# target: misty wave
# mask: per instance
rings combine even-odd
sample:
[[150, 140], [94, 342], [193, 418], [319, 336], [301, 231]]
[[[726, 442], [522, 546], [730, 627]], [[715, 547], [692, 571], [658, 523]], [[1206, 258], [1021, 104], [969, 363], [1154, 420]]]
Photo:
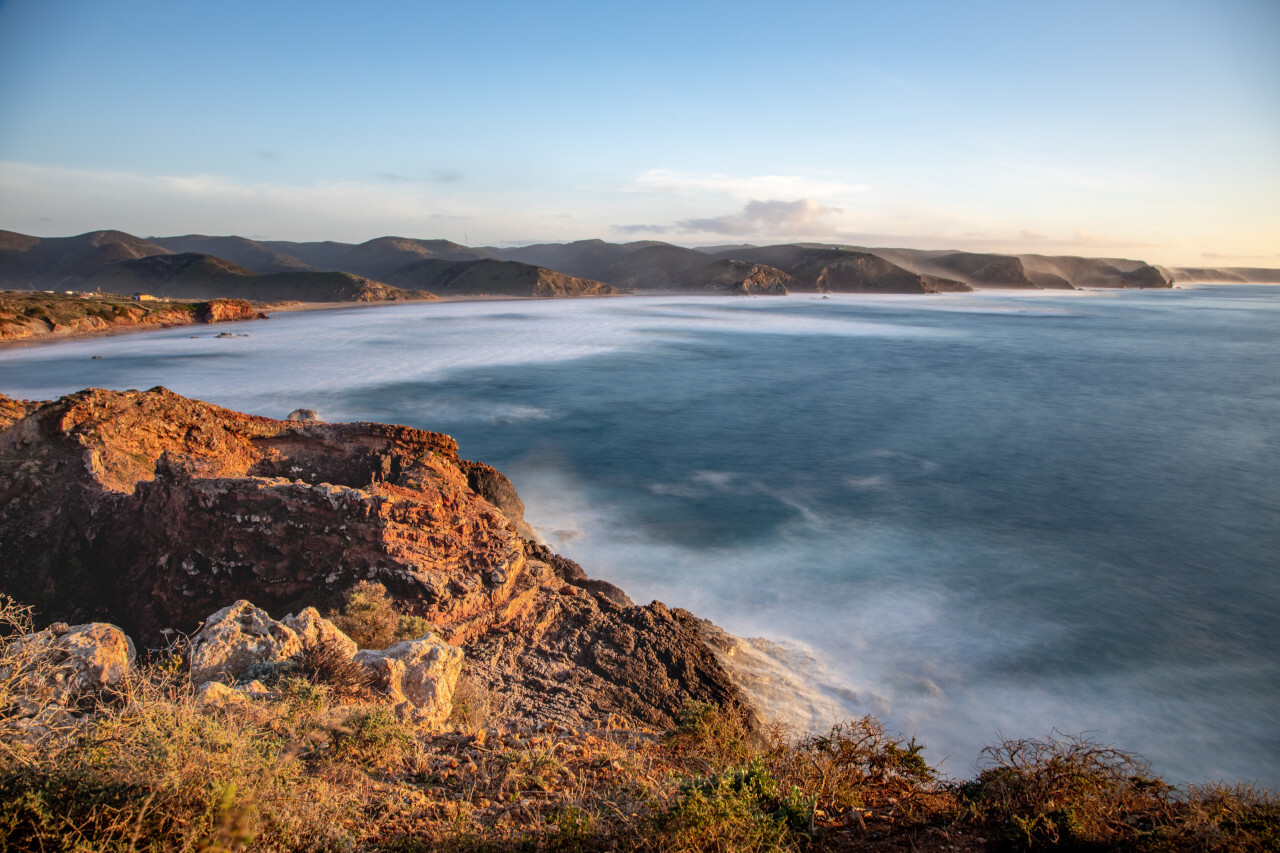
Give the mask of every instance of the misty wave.
[[748, 644], [740, 652], [775, 690], [773, 708], [796, 707], [795, 724], [818, 727], [834, 716], [880, 715], [891, 728], [919, 737], [948, 773], [963, 776], [996, 736], [1039, 736], [1055, 725], [1143, 753], [1173, 779], [1242, 778], [1280, 784], [1280, 665], [1264, 652], [1280, 646], [1280, 577], [1273, 558], [1280, 546], [1280, 390], [1279, 289], [1226, 286], [1172, 291], [947, 294], [934, 297], [733, 298], [656, 296], [630, 299], [427, 304], [283, 315], [239, 326], [250, 338], [194, 339], [183, 329], [0, 351], [4, 393], [44, 400], [91, 385], [123, 389], [162, 386], [221, 405], [275, 417], [313, 407], [327, 420], [384, 420], [452, 434], [466, 457], [491, 463], [513, 478], [531, 524], [554, 548], [642, 602], [657, 599], [708, 618]]

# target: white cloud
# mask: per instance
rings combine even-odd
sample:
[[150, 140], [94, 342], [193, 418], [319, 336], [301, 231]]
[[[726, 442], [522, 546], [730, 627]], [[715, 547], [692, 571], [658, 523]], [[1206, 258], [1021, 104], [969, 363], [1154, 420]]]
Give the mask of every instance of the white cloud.
[[841, 208], [823, 206], [810, 197], [792, 201], [770, 200], [766, 201], [752, 200], [745, 205], [740, 213], [710, 218], [698, 218], [679, 221], [678, 226], [686, 232], [742, 237], [755, 236], [801, 236], [831, 233], [835, 226], [822, 222], [824, 218], [843, 213]]
[[36, 228], [65, 235], [102, 228], [114, 228], [142, 235], [200, 232], [217, 234], [244, 233], [270, 234], [277, 239], [354, 239], [422, 229], [427, 221], [473, 214], [474, 210], [444, 195], [439, 183], [377, 182], [320, 182], [304, 185], [242, 182], [215, 175], [148, 175], [119, 171], [68, 168], [0, 161], [0, 226], [20, 231]]
[[704, 174], [684, 173], [663, 169], [652, 169], [643, 173], [623, 189], [632, 192], [674, 193], [685, 195], [712, 194], [744, 199], [803, 197], [832, 198], [865, 191], [868, 187], [838, 179], [828, 179], [789, 175], [767, 175], [748, 177], [738, 177], [721, 174]]

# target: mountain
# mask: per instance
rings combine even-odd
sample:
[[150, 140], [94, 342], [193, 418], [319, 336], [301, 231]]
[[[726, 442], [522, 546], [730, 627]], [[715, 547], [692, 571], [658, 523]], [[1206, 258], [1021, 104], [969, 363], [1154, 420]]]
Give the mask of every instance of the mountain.
[[1019, 256], [1032, 278], [1045, 283], [1040, 286], [1056, 286], [1049, 283], [1064, 280], [1073, 288], [1171, 288], [1172, 282], [1157, 269], [1143, 261], [1112, 258], [1085, 258], [1074, 256], [1048, 256], [1033, 254], [1024, 254]]
[[[921, 293], [981, 289], [1166, 288], [1179, 281], [1280, 283], [1280, 270], [1252, 268], [1163, 268], [1133, 259], [866, 247], [808, 243], [761, 246], [746, 244], [687, 248], [656, 240], [612, 243], [596, 239], [508, 248], [468, 247], [446, 240], [386, 236], [360, 243], [259, 241], [237, 236], [188, 235], [142, 239], [119, 231], [98, 231], [67, 238], [42, 238], [0, 230], [0, 287], [26, 290], [103, 288], [192, 298], [227, 297], [316, 301], [421, 298], [401, 291], [429, 289], [452, 294], [510, 296], [570, 296], [630, 292], [766, 291]], [[708, 262], [735, 260], [748, 266], [708, 268]], [[267, 280], [264, 276], [303, 276]]]
[[330, 241], [312, 242], [266, 241], [257, 241], [266, 250], [295, 258], [315, 269], [326, 270], [337, 269], [336, 262], [345, 253], [353, 248], [353, 244]]
[[602, 282], [579, 278], [527, 263], [489, 259], [475, 260], [425, 260], [405, 267], [389, 276], [389, 282], [400, 287], [426, 289], [442, 295], [486, 295], [552, 297], [613, 295], [620, 291]]
[[1160, 268], [1174, 281], [1179, 282], [1228, 283], [1265, 283], [1269, 284], [1280, 283], [1280, 269], [1231, 267], [1213, 268], [1196, 268], [1175, 267], [1166, 269]]
[[237, 236], [213, 237], [202, 235], [187, 235], [178, 237], [150, 238], [152, 242], [176, 253], [197, 253], [216, 256], [260, 274], [290, 272], [313, 269], [314, 265], [288, 253], [275, 250], [262, 243]]
[[625, 255], [601, 272], [599, 279], [624, 290], [689, 290], [689, 273], [707, 265], [706, 253], [665, 243], [655, 243], [635, 250]]
[[104, 230], [63, 238], [39, 238], [0, 230], [0, 283], [7, 287], [22, 289], [79, 289], [83, 281], [93, 276], [104, 264], [154, 255], [170, 254], [170, 249], [119, 231]]
[[607, 269], [629, 254], [651, 246], [670, 245], [656, 241], [638, 241], [625, 244], [608, 243], [598, 238], [567, 243], [537, 244], [518, 248], [497, 250], [495, 254], [505, 260], [514, 260], [550, 268], [579, 277], [600, 280]]
[[798, 289], [802, 286], [792, 276], [773, 267], [737, 260], [723, 259], [687, 274], [685, 280], [688, 288], [742, 295], [787, 295], [792, 288]]
[[846, 249], [802, 244], [786, 244], [771, 246], [729, 250], [718, 255], [722, 259], [746, 261], [776, 268], [794, 277], [798, 284], [790, 289], [805, 292], [871, 293], [923, 293], [969, 291], [972, 287], [962, 282], [936, 275], [911, 271], [874, 254]]
[[396, 237], [382, 237], [353, 246], [333, 259], [329, 268], [377, 279], [384, 280], [393, 273], [411, 264], [424, 260], [439, 260], [452, 261], [475, 260], [494, 257], [488, 250], [474, 250], [446, 240], [424, 240]]
[[434, 298], [432, 294], [407, 291], [359, 276], [342, 272], [303, 271], [261, 275], [217, 257], [194, 252], [175, 255], [149, 256], [105, 265], [85, 283], [85, 289], [124, 293], [145, 293], [155, 296], [180, 299], [237, 298], [260, 302], [295, 300], [313, 302], [357, 302], [424, 299]]

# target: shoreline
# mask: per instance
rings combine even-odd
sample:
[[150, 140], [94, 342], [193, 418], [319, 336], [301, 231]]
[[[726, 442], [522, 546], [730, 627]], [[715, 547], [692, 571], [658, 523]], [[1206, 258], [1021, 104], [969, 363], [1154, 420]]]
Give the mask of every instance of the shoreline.
[[[614, 299], [640, 297], [686, 297], [719, 296], [723, 294], [694, 291], [655, 291], [594, 296], [547, 297], [504, 295], [450, 295], [428, 300], [385, 300], [361, 302], [324, 302], [292, 301], [280, 304], [254, 302], [255, 308], [270, 316], [275, 314], [357, 309], [361, 310], [409, 305], [500, 302], [538, 302], [586, 299]], [[858, 297], [919, 297], [1018, 296], [1037, 295], [1059, 297], [1070, 294], [1083, 295], [1154, 291], [1161, 292], [1198, 288], [1202, 286], [1247, 286], [1259, 283], [1221, 282], [1184, 282], [1169, 288], [1088, 288], [1060, 289], [988, 288], [959, 293], [900, 294], [896, 293], [843, 293], [829, 294], [802, 292], [790, 293], [785, 296], [819, 298], [823, 296]], [[53, 333], [15, 340], [0, 340], [0, 350], [23, 347], [158, 331], [195, 325], [213, 325], [192, 322], [183, 324], [137, 324], [71, 334]], [[255, 321], [255, 319], [227, 320], [215, 324], [220, 326]], [[725, 298], [747, 298], [729, 294]], [[758, 294], [750, 298], [761, 298]]]

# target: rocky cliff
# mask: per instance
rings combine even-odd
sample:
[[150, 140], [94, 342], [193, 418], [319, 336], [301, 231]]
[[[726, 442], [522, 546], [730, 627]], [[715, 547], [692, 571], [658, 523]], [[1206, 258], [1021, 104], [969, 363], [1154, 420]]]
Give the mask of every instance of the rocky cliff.
[[572, 724], [614, 713], [647, 726], [667, 726], [689, 698], [738, 707], [738, 693], [698, 634], [696, 619], [656, 603], [638, 608], [610, 584], [589, 580], [578, 566], [523, 538], [520, 502], [508, 480], [494, 469], [461, 459], [452, 438], [403, 426], [284, 421], [240, 414], [156, 388], [146, 392], [90, 389], [38, 407], [7, 400], [3, 409], [15, 421], [0, 433], [0, 590], [38, 607], [44, 617], [75, 623], [107, 621], [121, 626], [144, 646], [156, 645], [167, 628], [189, 633], [209, 614], [240, 599], [280, 611], [330, 599], [362, 579], [382, 582], [403, 611], [424, 618], [446, 640], [465, 649], [473, 677], [511, 700], [515, 718]]
[[735, 260], [725, 259], [699, 269], [688, 278], [688, 284], [694, 288], [745, 295], [787, 295], [790, 288], [798, 287], [799, 283], [790, 275], [770, 266]]
[[444, 260], [428, 259], [408, 265], [387, 278], [391, 283], [405, 288], [420, 287], [439, 294], [456, 295], [491, 295], [529, 297], [560, 297], [614, 295], [618, 292], [614, 287], [599, 281], [584, 279], [525, 263], [490, 259], [470, 260]]
[[245, 300], [217, 299], [199, 303], [156, 300], [141, 302], [119, 298], [45, 293], [0, 292], [0, 341], [18, 341], [54, 337], [71, 337], [136, 328], [160, 328], [198, 323], [211, 323], [252, 319], [265, 319], [265, 315]]

